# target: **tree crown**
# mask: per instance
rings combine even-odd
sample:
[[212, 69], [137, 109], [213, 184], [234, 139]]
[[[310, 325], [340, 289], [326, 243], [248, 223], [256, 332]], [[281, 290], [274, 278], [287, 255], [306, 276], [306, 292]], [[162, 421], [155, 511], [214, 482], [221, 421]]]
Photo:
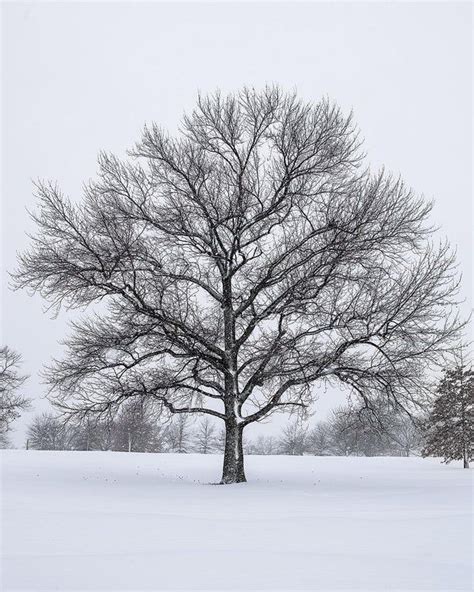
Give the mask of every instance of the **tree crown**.
[[246, 88], [236, 94], [199, 97], [196, 109], [184, 118], [179, 137], [173, 138], [156, 125], [146, 127], [128, 162], [107, 154], [100, 154], [98, 179], [86, 185], [83, 202], [70, 202], [53, 183], [38, 183], [39, 211], [33, 216], [39, 228], [31, 249], [21, 256], [16, 285], [40, 292], [55, 306], [81, 307], [106, 300], [106, 310], [75, 323], [65, 359], [55, 363], [49, 375], [57, 403], [72, 413], [101, 413], [133, 396], [148, 396], [172, 412], [205, 413], [246, 425], [277, 409], [305, 407], [311, 399], [310, 385], [315, 381], [334, 381], [348, 385], [364, 399], [382, 393], [403, 406], [423, 389], [425, 372], [450, 345], [461, 325], [454, 311], [457, 282], [453, 256], [447, 245], [433, 246], [428, 218], [431, 205], [385, 171], [372, 174], [364, 164], [359, 138], [351, 119], [326, 99], [311, 105], [273, 86], [259, 92]]

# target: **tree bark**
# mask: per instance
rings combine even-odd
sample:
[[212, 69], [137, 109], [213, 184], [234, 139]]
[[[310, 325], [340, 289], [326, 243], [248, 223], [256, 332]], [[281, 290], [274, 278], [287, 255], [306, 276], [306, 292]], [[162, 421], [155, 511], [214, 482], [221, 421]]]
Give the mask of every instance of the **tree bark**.
[[243, 426], [237, 424], [235, 420], [227, 420], [225, 424], [225, 445], [222, 477], [221, 484], [229, 484], [246, 482], [244, 467], [243, 442]]
[[466, 446], [464, 446], [463, 455], [463, 465], [465, 469], [469, 469], [469, 460], [468, 447]]

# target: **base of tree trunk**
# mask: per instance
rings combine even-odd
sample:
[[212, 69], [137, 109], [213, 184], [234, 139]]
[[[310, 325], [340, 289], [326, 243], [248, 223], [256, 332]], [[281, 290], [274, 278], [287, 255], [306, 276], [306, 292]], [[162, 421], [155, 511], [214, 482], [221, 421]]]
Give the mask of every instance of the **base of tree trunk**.
[[246, 482], [246, 478], [244, 468], [243, 441], [243, 428], [233, 423], [226, 423], [226, 431], [223, 470], [220, 484], [233, 484]]
[[228, 475], [223, 475], [221, 480], [219, 484], [224, 485], [229, 484], [246, 483], [247, 481], [244, 473], [239, 475], [234, 476]]

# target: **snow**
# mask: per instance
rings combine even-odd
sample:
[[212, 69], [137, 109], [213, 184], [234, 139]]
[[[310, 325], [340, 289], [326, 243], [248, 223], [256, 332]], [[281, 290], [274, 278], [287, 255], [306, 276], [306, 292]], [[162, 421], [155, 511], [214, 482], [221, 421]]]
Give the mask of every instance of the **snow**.
[[471, 590], [471, 513], [472, 471], [463, 470], [459, 462], [444, 466], [437, 459], [395, 458], [246, 457], [247, 484], [217, 486], [209, 484], [220, 477], [221, 455], [146, 454], [109, 452], [68, 452], [2, 451], [2, 590], [260, 590]]

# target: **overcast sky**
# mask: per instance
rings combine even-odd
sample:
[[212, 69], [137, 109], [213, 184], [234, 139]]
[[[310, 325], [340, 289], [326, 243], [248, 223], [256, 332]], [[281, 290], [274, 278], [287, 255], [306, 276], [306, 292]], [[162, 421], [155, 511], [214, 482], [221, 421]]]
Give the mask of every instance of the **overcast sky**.
[[[245, 84], [258, 87], [275, 82], [287, 89], [296, 89], [304, 99], [318, 100], [323, 94], [337, 101], [347, 113], [351, 108], [364, 138], [369, 162], [400, 174], [416, 191], [436, 200], [433, 220], [458, 248], [458, 259], [464, 275], [463, 292], [465, 312], [470, 309], [472, 290], [472, 7], [470, 2], [286, 3], [215, 3], [39, 2], [2, 3], [2, 199], [1, 224], [2, 270], [2, 342], [23, 353], [25, 370], [31, 375], [25, 390], [35, 401], [35, 412], [47, 408], [38, 374], [43, 364], [62, 352], [58, 342], [67, 334], [67, 312], [54, 319], [44, 312], [42, 298], [9, 291], [6, 270], [14, 270], [16, 253], [28, 244], [27, 232], [33, 229], [25, 208], [34, 208], [31, 179], [54, 178], [74, 200], [81, 197], [81, 183], [96, 174], [96, 154], [102, 149], [122, 154], [136, 141], [145, 122], [155, 121], [174, 131], [184, 110], [192, 108], [198, 91], [234, 90]], [[343, 397], [332, 392], [321, 395], [315, 410], [322, 416]], [[25, 426], [32, 418], [31, 412], [17, 422], [13, 442], [24, 446]]]

